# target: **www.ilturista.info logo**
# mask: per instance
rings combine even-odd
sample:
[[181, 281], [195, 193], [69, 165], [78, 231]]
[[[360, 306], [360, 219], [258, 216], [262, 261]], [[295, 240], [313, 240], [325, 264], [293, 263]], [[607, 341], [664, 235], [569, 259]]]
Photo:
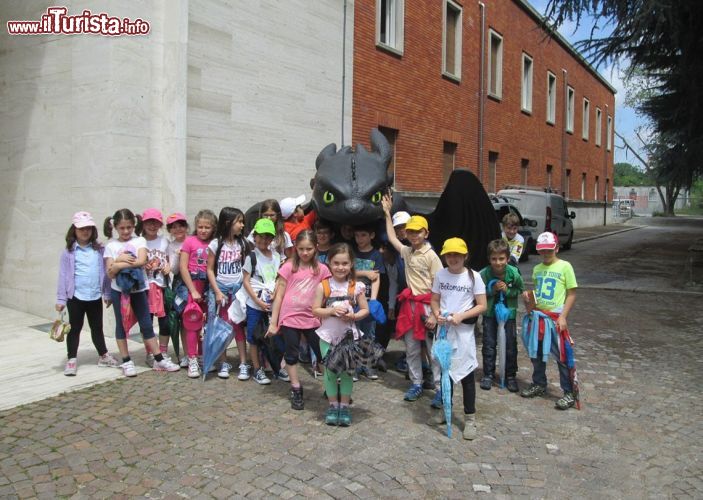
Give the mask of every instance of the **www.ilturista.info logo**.
[[134, 36], [149, 34], [150, 26], [148, 22], [139, 18], [132, 20], [128, 18], [121, 18], [110, 16], [105, 13], [94, 13], [87, 9], [78, 15], [68, 15], [68, 9], [64, 6], [56, 6], [48, 8], [39, 21], [19, 20], [6, 21], [9, 35], [75, 34], [94, 34], [108, 36], [115, 36], [130, 35]]

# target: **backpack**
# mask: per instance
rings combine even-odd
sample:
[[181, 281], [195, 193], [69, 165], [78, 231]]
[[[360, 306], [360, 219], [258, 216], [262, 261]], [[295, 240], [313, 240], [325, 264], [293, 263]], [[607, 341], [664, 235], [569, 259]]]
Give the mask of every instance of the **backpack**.
[[324, 307], [328, 307], [331, 305], [327, 302], [334, 302], [342, 300], [349, 300], [352, 306], [356, 306], [355, 293], [354, 295], [356, 285], [355, 280], [349, 280], [348, 283], [347, 295], [338, 297], [332, 297], [333, 301], [330, 301], [331, 295], [331, 289], [329, 281], [329, 277], [321, 282], [323, 289], [323, 303]]

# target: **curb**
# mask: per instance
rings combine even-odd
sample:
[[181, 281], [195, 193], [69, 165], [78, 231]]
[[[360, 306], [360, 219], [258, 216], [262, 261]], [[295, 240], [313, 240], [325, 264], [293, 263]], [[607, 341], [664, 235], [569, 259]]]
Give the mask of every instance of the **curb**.
[[574, 239], [571, 244], [574, 244], [606, 237], [642, 228], [647, 226], [634, 226], [615, 231], [581, 238]]

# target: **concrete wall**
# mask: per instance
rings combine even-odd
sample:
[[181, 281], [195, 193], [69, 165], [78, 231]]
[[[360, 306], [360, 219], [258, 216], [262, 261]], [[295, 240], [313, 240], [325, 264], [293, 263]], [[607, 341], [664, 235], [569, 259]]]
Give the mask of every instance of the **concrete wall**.
[[603, 225], [604, 221], [604, 211], [606, 218], [606, 223], [611, 223], [612, 214], [611, 205], [606, 205], [600, 202], [588, 202], [568, 201], [569, 212], [575, 212], [576, 218], [572, 220], [575, 229]]
[[[0, 213], [0, 304], [48, 317], [53, 309], [59, 253], [73, 212], [86, 209], [101, 220], [123, 206], [139, 212], [152, 205], [165, 211], [187, 210], [189, 215], [204, 207], [218, 211], [225, 203], [245, 208], [263, 197], [309, 193], [308, 180], [314, 174], [314, 159], [325, 144], [340, 141], [341, 128], [343, 0], [315, 4], [301, 0], [288, 2], [261, 2], [209, 0], [62, 2], [74, 16], [87, 8], [114, 16], [146, 19], [152, 28], [147, 36], [52, 35], [8, 36], [5, 20], [39, 20], [53, 1], [0, 2], [3, 25], [0, 35]], [[347, 100], [350, 111], [353, 2], [349, 2], [347, 61]], [[351, 111], [345, 115], [347, 136], [351, 136]]]

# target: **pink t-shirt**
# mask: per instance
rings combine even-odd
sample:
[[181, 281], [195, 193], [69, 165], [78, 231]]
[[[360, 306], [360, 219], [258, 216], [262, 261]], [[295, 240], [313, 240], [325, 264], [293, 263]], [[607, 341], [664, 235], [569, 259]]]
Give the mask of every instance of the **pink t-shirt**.
[[188, 271], [191, 273], [206, 272], [207, 268], [207, 250], [209, 241], [200, 240], [197, 236], [191, 235], [186, 238], [181, 248], [181, 253], [184, 253], [188, 254]]
[[305, 268], [300, 267], [297, 272], [292, 273], [292, 262], [288, 261], [280, 268], [278, 273], [287, 283], [280, 310], [278, 325], [292, 328], [303, 329], [312, 329], [320, 327], [320, 321], [312, 315], [312, 305], [318, 284], [323, 280], [328, 278], [332, 275], [326, 265], [318, 265], [319, 271], [317, 275], [313, 274], [311, 267]]

